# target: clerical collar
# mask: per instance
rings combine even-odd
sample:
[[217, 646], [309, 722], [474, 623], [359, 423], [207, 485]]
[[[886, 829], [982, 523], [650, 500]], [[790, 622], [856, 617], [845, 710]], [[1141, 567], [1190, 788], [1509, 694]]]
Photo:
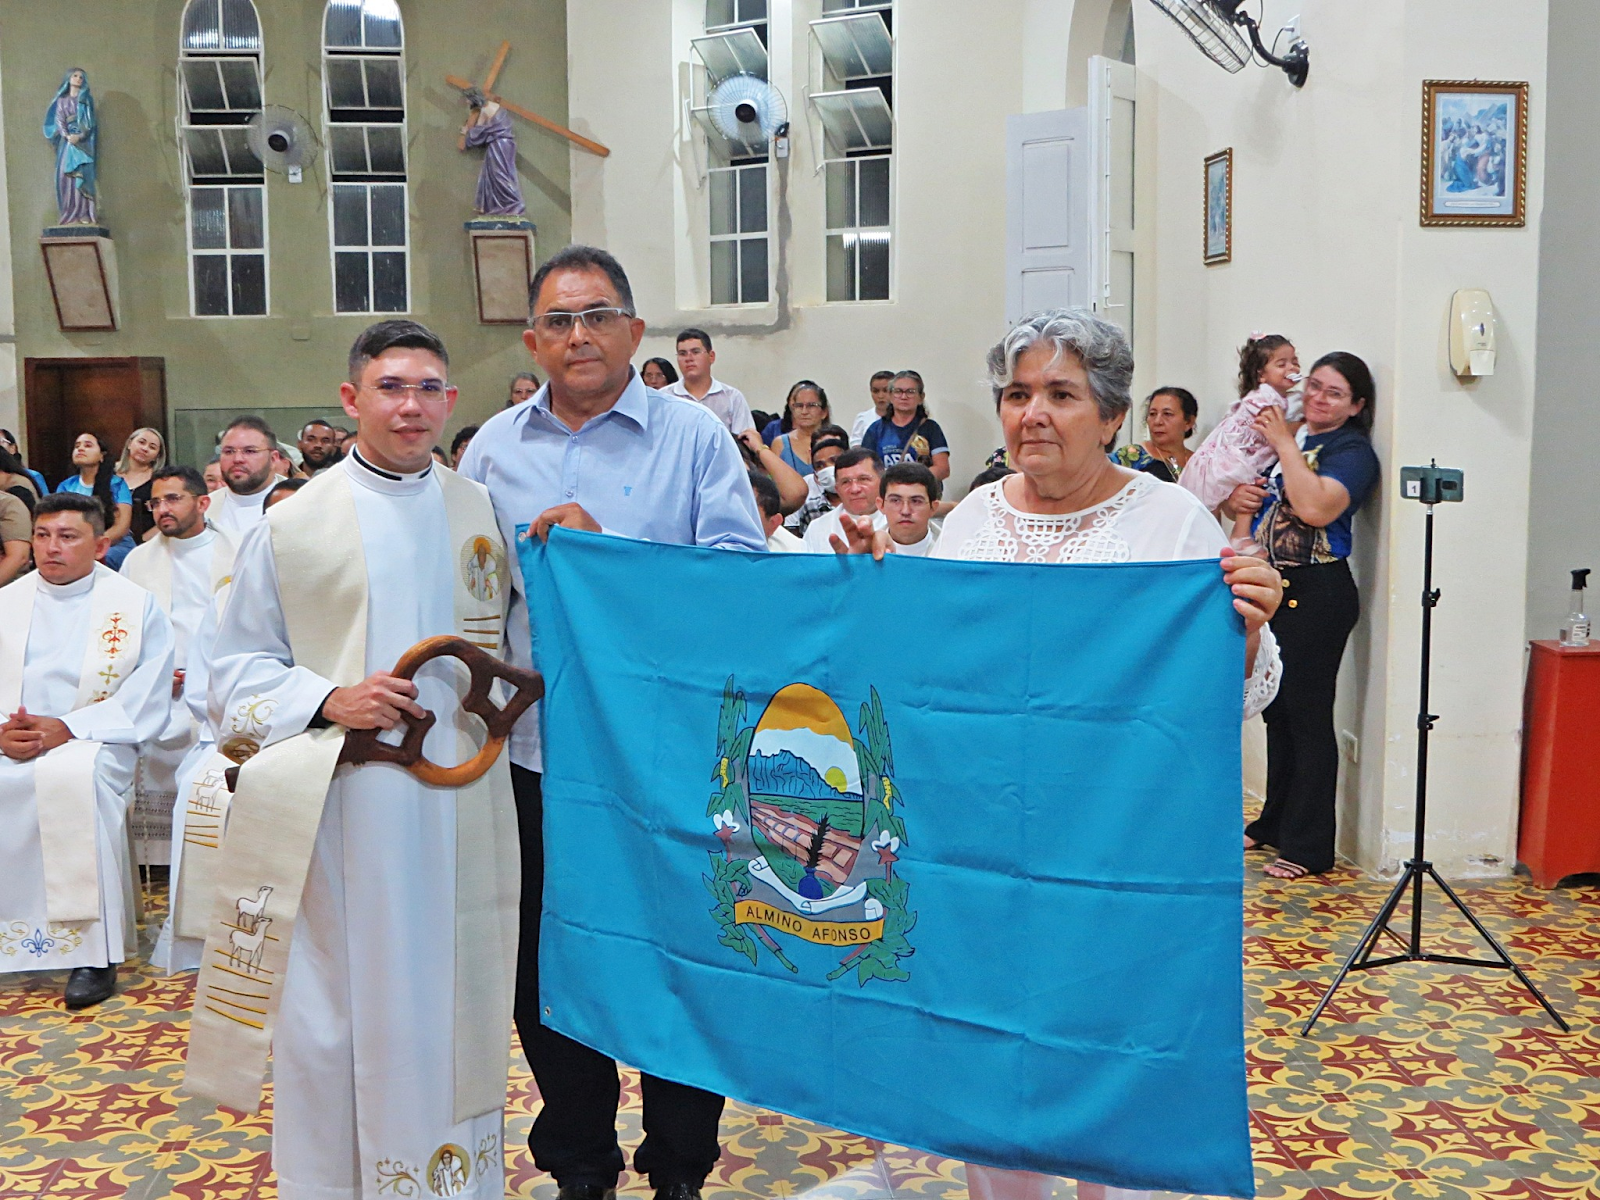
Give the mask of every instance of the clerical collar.
[[354, 463], [377, 477], [394, 482], [413, 482], [426, 478], [432, 470], [433, 464], [431, 457], [428, 464], [422, 471], [414, 473], [397, 473], [376, 467], [361, 455], [358, 448], [352, 447], [350, 457]]
[[89, 573], [77, 580], [61, 585], [52, 584], [41, 575], [38, 578], [38, 584], [47, 594], [57, 598], [64, 599], [80, 596], [92, 590], [95, 580], [95, 570], [91, 569]]

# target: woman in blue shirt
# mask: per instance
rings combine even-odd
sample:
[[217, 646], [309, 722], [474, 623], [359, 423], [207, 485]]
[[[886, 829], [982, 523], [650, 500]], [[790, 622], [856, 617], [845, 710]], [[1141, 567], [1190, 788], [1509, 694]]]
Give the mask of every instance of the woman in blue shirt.
[[810, 380], [800, 380], [789, 390], [781, 420], [779, 435], [769, 443], [785, 462], [803, 476], [812, 474], [814, 468], [811, 462], [812, 440], [818, 430], [830, 422], [831, 412], [825, 392], [820, 385]]
[[1375, 389], [1369, 367], [1356, 355], [1334, 351], [1315, 362], [1304, 385], [1305, 423], [1298, 432], [1291, 431], [1280, 408], [1268, 408], [1255, 425], [1280, 455], [1267, 487], [1236, 488], [1229, 506], [1236, 512], [1255, 512], [1251, 531], [1283, 578], [1284, 601], [1271, 621], [1284, 666], [1277, 698], [1264, 710], [1268, 756], [1267, 797], [1261, 817], [1246, 828], [1246, 849], [1271, 846], [1279, 855], [1264, 871], [1284, 880], [1325, 872], [1334, 865], [1336, 788], [1339, 754], [1333, 723], [1335, 684], [1343, 650], [1359, 614], [1359, 597], [1347, 561], [1352, 549], [1352, 518], [1376, 483], [1380, 468], [1370, 440]]
[[117, 571], [135, 544], [130, 534], [132, 516], [132, 500], [130, 491], [124, 480], [111, 471], [108, 447], [98, 435], [84, 431], [74, 441], [72, 460], [78, 474], [66, 478], [57, 486], [56, 491], [92, 496], [99, 500], [106, 515], [107, 535], [111, 543], [104, 560], [108, 567]]
[[929, 467], [939, 481], [948, 480], [950, 471], [948, 442], [941, 427], [927, 413], [923, 380], [918, 372], [908, 369], [897, 372], [891, 382], [889, 413], [869, 426], [861, 445], [876, 455], [885, 466], [912, 461]]

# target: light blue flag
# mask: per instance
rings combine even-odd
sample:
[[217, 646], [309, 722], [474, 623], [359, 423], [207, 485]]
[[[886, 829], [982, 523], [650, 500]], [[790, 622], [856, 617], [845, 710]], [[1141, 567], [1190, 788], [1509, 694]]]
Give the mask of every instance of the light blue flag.
[[548, 547], [519, 538], [539, 664], [545, 676], [545, 881], [540, 970], [545, 1024], [645, 1071], [848, 1131], [960, 1159], [1124, 1186], [1253, 1196], [1243, 1051], [1240, 731], [1244, 635], [1215, 561], [1119, 566], [1033, 566], [701, 550], [556, 530]]

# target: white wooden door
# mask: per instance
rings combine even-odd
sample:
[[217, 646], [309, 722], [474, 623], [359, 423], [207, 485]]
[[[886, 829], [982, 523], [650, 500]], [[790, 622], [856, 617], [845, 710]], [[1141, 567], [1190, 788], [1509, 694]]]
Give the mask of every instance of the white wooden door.
[[1006, 315], [1008, 324], [1042, 308], [1085, 307], [1091, 305], [1088, 200], [1090, 161], [1087, 108], [1013, 115], [1007, 118], [1007, 164]]
[[1091, 231], [1090, 296], [1095, 312], [1121, 327], [1138, 355], [1134, 318], [1135, 243], [1138, 217], [1135, 201], [1136, 68], [1130, 64], [1095, 55], [1089, 61], [1088, 139], [1092, 158], [1089, 216]]

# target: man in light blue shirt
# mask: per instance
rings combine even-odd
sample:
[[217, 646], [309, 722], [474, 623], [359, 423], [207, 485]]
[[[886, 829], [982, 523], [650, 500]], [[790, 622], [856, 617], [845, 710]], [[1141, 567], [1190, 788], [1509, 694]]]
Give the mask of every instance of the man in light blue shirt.
[[[529, 296], [534, 319], [522, 338], [549, 380], [529, 402], [501, 412], [482, 425], [459, 465], [461, 473], [487, 486], [507, 545], [514, 547], [517, 525], [531, 525], [530, 536], [546, 537], [554, 525], [671, 543], [765, 551], [765, 540], [743, 460], [726, 426], [705, 406], [648, 390], [630, 365], [643, 333], [626, 276], [614, 257], [594, 247], [570, 246], [546, 261], [533, 278]], [[536, 709], [519, 721], [509, 744], [524, 866], [515, 1022], [545, 1104], [528, 1138], [536, 1166], [555, 1177], [563, 1200], [609, 1200], [625, 1162], [614, 1131], [620, 1090], [614, 1062], [540, 1024], [537, 966], [543, 875], [541, 760]], [[635, 1170], [648, 1175], [658, 1200], [693, 1200], [721, 1152], [716, 1137], [723, 1098], [647, 1075], [643, 1079], [647, 1135], [635, 1156]], [[528, 614], [520, 567], [512, 554], [513, 593], [509, 623], [511, 660], [531, 666]]]

